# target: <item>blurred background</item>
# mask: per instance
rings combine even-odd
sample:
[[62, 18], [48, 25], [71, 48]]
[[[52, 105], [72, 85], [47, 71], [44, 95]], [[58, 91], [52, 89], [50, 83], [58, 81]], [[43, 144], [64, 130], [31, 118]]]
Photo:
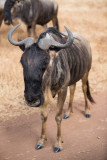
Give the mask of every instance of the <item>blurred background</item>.
[[[92, 54], [93, 58], [92, 67], [90, 72], [89, 79], [92, 95], [107, 90], [107, 0], [66, 0], [56, 0], [59, 6], [58, 16], [59, 22], [60, 31], [65, 33], [64, 25], [68, 27], [72, 32], [77, 32], [81, 34], [90, 42], [92, 50]], [[4, 121], [22, 114], [30, 114], [34, 112], [39, 112], [38, 108], [34, 109], [27, 106], [24, 101], [24, 91], [23, 74], [22, 67], [20, 63], [20, 59], [22, 54], [22, 52], [19, 48], [12, 45], [8, 42], [7, 35], [9, 31], [12, 27], [12, 25], [8, 26], [3, 23], [0, 28], [0, 121]], [[19, 36], [22, 40], [27, 37], [26, 26], [21, 22], [22, 25], [17, 30], [13, 37], [16, 41]], [[80, 99], [84, 101], [83, 95], [81, 87], [81, 82], [78, 82], [75, 95], [74, 101], [78, 101]], [[37, 35], [44, 31], [44, 28], [38, 25], [37, 26]], [[52, 23], [50, 22], [47, 27], [52, 26]]]

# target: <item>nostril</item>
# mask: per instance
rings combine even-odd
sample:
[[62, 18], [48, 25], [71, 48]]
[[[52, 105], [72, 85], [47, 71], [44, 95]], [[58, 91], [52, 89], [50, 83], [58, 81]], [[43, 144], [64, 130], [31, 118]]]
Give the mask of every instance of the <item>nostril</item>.
[[31, 103], [33, 100], [33, 98], [29, 96], [30, 97], [26, 97], [26, 100]]
[[32, 100], [31, 99], [27, 99], [28, 102], [32, 102]]

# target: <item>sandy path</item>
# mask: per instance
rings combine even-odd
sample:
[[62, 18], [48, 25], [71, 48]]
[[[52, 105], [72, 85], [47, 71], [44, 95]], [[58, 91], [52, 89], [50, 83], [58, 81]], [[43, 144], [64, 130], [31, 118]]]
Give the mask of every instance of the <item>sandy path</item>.
[[[45, 148], [42, 149], [38, 151], [34, 149], [36, 143], [38, 139], [40, 134], [41, 126], [40, 114], [38, 113], [33, 114], [28, 116], [22, 115], [18, 118], [12, 119], [6, 122], [1, 123], [0, 128], [0, 160], [43, 160], [41, 159], [48, 160], [96, 160], [94, 159], [101, 160], [106, 160], [107, 158], [107, 139], [106, 141], [107, 135], [107, 114], [106, 110], [107, 104], [107, 92], [98, 95], [94, 95], [94, 98], [96, 102], [96, 104], [91, 107], [92, 116], [89, 120], [85, 118], [83, 113], [84, 107], [83, 108], [84, 103], [82, 102], [74, 102], [74, 112], [70, 118], [71, 119], [63, 120], [62, 123], [62, 131], [64, 142], [63, 146], [63, 150], [59, 153], [54, 153], [53, 150], [53, 146], [55, 142], [56, 134], [56, 124], [54, 119], [55, 113], [55, 111], [50, 111], [48, 120], [47, 125], [47, 134], [48, 140], [46, 144]], [[65, 104], [65, 108], [67, 107]]]

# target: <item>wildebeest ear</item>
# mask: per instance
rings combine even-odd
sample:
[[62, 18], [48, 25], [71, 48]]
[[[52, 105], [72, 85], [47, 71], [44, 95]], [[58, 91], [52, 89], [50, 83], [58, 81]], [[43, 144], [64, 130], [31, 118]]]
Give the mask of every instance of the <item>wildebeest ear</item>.
[[[25, 45], [21, 45], [21, 46], [18, 47], [23, 51], [25, 50]], [[23, 40], [19, 39], [18, 38], [18, 42]]]
[[23, 51], [25, 51], [25, 46], [23, 45], [18, 47]]

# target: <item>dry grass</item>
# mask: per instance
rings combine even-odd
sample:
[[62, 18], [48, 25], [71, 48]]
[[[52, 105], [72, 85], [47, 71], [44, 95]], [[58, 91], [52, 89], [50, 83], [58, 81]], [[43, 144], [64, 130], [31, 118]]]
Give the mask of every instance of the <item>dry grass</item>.
[[[65, 31], [64, 29], [64, 25], [71, 29], [71, 31], [80, 33], [90, 41], [92, 49], [93, 55], [93, 62], [92, 67], [89, 78], [92, 93], [95, 93], [102, 92], [106, 89], [107, 89], [107, 58], [107, 0], [98, 0], [96, 4], [96, 0], [77, 0], [79, 1], [71, 0], [57, 0], [57, 1], [59, 5], [59, 17], [60, 31]], [[3, 24], [1, 28], [0, 29], [0, 120], [7, 120], [11, 117], [19, 116], [21, 114], [29, 114], [33, 112], [39, 111], [39, 109], [29, 108], [29, 107], [25, 105], [23, 95], [24, 86], [23, 79], [23, 75], [22, 68], [20, 62], [20, 58], [22, 54], [22, 51], [17, 47], [13, 46], [8, 42], [7, 38], [7, 34], [10, 29], [13, 26], [7, 26]], [[14, 38], [15, 39], [21, 35], [24, 39], [27, 35], [25, 31], [25, 27], [26, 26], [22, 25], [21, 29], [18, 30], [15, 35]], [[83, 98], [83, 94], [81, 94], [81, 83], [79, 82], [77, 86], [77, 88], [75, 96], [75, 100], [77, 100], [81, 98]], [[39, 26], [37, 26], [37, 30], [38, 36], [43, 29]], [[50, 22], [49, 27], [51, 24]]]

